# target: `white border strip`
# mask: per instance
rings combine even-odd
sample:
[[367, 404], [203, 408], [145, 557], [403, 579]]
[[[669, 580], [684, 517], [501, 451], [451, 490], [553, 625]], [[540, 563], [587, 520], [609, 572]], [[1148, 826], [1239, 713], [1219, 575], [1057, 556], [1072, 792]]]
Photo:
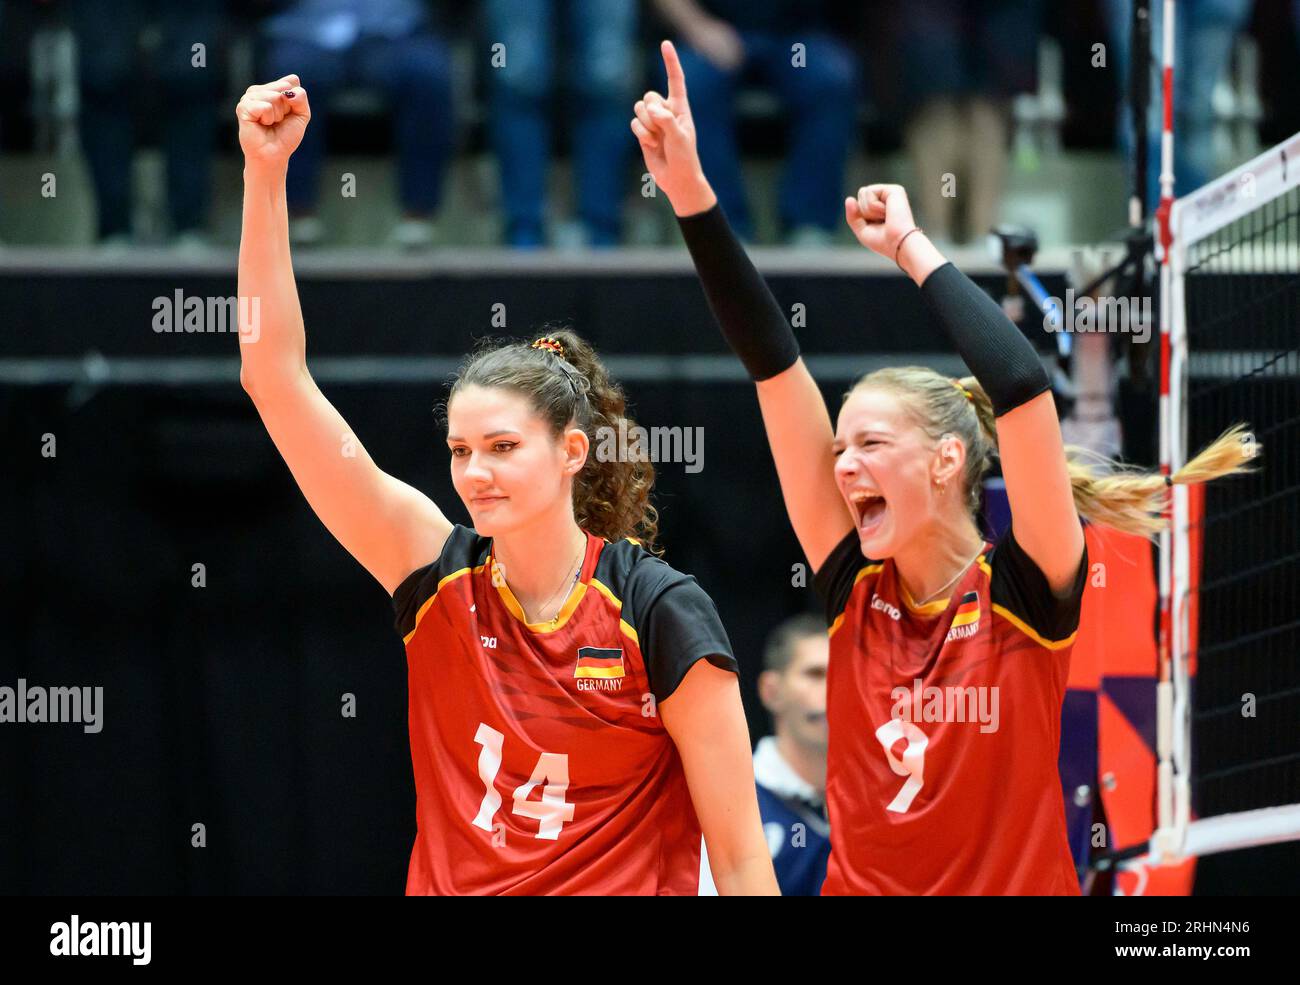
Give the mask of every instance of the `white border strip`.
[[1199, 241], [1255, 210], [1262, 203], [1270, 201], [1300, 184], [1300, 132], [1192, 193], [1175, 201], [1172, 213], [1173, 237], [1185, 246]]
[[1300, 839], [1300, 803], [1224, 815], [1193, 821], [1188, 827], [1182, 849], [1185, 856], [1200, 856]]

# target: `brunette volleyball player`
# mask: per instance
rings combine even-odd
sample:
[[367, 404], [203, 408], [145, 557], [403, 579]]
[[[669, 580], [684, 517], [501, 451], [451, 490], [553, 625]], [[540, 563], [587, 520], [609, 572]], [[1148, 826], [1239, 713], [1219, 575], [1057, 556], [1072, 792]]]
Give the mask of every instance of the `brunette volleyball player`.
[[[835, 429], [783, 314], [732, 232], [699, 165], [684, 76], [671, 44], [663, 43], [669, 94], [646, 93], [631, 123], [652, 175], [670, 200], [720, 329], [754, 380], [789, 517], [826, 603], [830, 636], [827, 796], [832, 847], [823, 894], [1078, 894], [1068, 843], [1057, 766], [1061, 710], [1088, 562], [1080, 517], [1148, 535], [1158, 528], [1167, 490], [1165, 477], [1128, 471], [1104, 475], [1066, 456], [1046, 373], [1031, 346], [988, 297], [943, 257], [914, 222], [904, 189], [872, 184], [845, 201], [846, 219], [860, 243], [896, 263], [911, 278], [974, 376], [953, 380], [920, 366], [885, 369], [863, 376], [844, 398]], [[1000, 458], [1012, 514], [1012, 527], [996, 547], [984, 540], [975, 520], [980, 484], [995, 454]], [[1197, 482], [1242, 469], [1249, 452], [1234, 428], [1168, 481]]]
[[590, 448], [599, 427], [619, 427], [625, 402], [590, 348], [571, 332], [481, 349], [467, 358], [451, 390], [447, 411], [452, 480], [473, 521], [473, 528], [454, 524], [422, 493], [379, 470], [310, 377], [289, 247], [284, 183], [287, 163], [311, 118], [306, 91], [292, 75], [249, 89], [237, 106], [245, 185], [238, 295], [260, 298], [260, 326], [241, 335], [242, 383], [307, 500], [327, 528], [391, 595], [409, 664], [409, 723], [419, 825], [405, 885], [408, 894], [696, 894], [702, 831], [720, 892], [754, 894], [778, 891], [758, 812], [734, 658], [712, 602], [696, 583], [652, 554], [658, 521], [649, 500], [653, 469], [642, 461], [598, 461]]

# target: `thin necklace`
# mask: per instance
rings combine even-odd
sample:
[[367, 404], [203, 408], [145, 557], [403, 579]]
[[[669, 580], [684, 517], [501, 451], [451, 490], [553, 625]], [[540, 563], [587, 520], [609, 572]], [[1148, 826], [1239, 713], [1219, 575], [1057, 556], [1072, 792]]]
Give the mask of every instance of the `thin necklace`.
[[923, 601], [919, 601], [915, 603], [917, 607], [923, 606], [936, 598], [952, 587], [962, 576], [968, 569], [970, 565], [983, 553], [984, 546], [981, 542], [981, 547], [959, 570], [956, 576], [952, 579], [940, 589]]
[[[586, 546], [586, 536], [584, 532], [584, 541], [575, 560], [577, 567], [571, 581], [563, 580], [557, 589], [539, 609], [539, 613], [545, 611], [566, 586], [570, 588], [576, 583], [581, 573], [582, 561]], [[559, 617], [560, 612], [563, 608], [563, 600], [559, 608], [549, 622], [548, 629], [554, 629]], [[493, 570], [501, 570], [498, 566], [493, 548]], [[508, 586], [508, 582], [502, 569], [501, 578]], [[522, 610], [522, 602], [519, 606]]]

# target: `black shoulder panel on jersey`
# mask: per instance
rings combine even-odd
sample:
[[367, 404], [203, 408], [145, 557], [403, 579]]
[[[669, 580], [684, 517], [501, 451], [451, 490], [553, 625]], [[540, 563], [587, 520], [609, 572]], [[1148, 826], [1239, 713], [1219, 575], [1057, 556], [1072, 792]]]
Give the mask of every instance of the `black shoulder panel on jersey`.
[[720, 668], [738, 674], [738, 665], [715, 605], [692, 576], [679, 572], [632, 541], [626, 539], [603, 547], [594, 577], [622, 602], [621, 618], [636, 631], [653, 694], [661, 702], [674, 692], [691, 667], [702, 658]]
[[861, 552], [860, 541], [856, 530], [850, 530], [831, 552], [814, 575], [814, 586], [823, 599], [828, 627], [844, 611], [860, 570], [873, 562], [865, 558]]
[[1051, 643], [1068, 639], [1078, 628], [1081, 603], [1088, 567], [1087, 547], [1085, 543], [1076, 578], [1067, 595], [1058, 597], [1051, 589], [1044, 574], [1015, 540], [1012, 526], [989, 554], [988, 559], [992, 572], [990, 583], [990, 600], [993, 605], [1002, 607], [1022, 622], [1043, 641]]
[[458, 524], [453, 526], [441, 553], [435, 561], [414, 571], [403, 580], [395, 590], [392, 597], [395, 614], [395, 627], [399, 635], [404, 638], [413, 630], [417, 613], [427, 600], [436, 592], [439, 582], [448, 575], [465, 568], [472, 568], [485, 562], [488, 554], [489, 539], [478, 535], [473, 529]]

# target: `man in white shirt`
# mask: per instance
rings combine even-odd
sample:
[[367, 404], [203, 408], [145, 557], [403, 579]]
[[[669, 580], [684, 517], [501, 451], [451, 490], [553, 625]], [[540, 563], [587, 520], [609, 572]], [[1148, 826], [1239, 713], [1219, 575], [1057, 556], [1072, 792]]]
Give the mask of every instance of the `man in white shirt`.
[[[775, 734], [759, 739], [753, 758], [760, 812], [782, 895], [819, 895], [831, 844], [825, 810], [825, 786], [827, 735], [826, 710], [826, 681], [829, 647], [825, 621], [814, 615], [800, 615], [784, 621], [768, 638], [759, 685], [760, 698], [772, 716]], [[706, 854], [702, 849], [700, 895], [716, 895]]]

